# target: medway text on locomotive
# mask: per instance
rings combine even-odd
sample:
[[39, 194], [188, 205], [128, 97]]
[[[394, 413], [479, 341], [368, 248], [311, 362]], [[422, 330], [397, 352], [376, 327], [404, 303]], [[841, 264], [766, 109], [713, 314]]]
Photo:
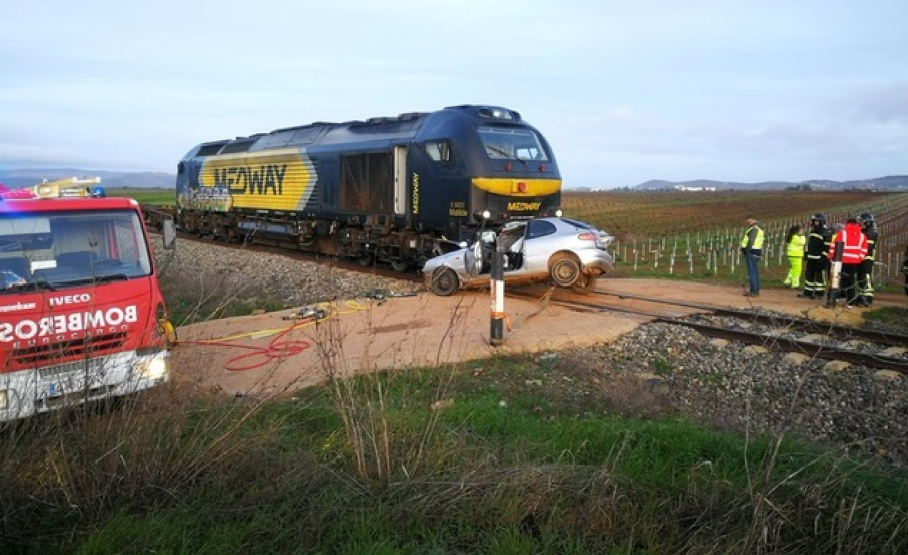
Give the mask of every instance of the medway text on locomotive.
[[433, 112], [419, 112], [340, 123], [320, 122], [232, 139], [202, 143], [191, 149], [178, 164], [176, 220], [183, 231], [234, 241], [288, 242], [303, 250], [358, 259], [365, 263], [389, 263], [396, 269], [419, 268], [445, 241], [469, 240], [479, 226], [496, 227], [508, 221], [560, 214], [562, 179], [547, 139], [513, 110], [494, 106], [460, 105]]

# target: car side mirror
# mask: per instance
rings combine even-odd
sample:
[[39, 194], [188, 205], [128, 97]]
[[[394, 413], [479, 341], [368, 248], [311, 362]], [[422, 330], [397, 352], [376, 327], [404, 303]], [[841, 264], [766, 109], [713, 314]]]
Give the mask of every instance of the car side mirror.
[[162, 229], [163, 245], [164, 249], [175, 249], [176, 235], [175, 225], [173, 219], [168, 218], [163, 221]]

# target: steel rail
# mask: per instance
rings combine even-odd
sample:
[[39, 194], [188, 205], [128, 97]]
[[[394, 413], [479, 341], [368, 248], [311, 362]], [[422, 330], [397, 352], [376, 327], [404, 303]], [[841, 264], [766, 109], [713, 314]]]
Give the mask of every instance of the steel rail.
[[799, 352], [807, 356], [831, 360], [841, 360], [854, 364], [873, 368], [893, 370], [902, 373], [908, 374], [908, 359], [860, 352], [823, 345], [807, 341], [798, 340], [746, 331], [679, 320], [675, 319], [659, 318], [660, 322], [690, 327], [707, 336], [721, 338], [753, 345], [758, 345], [788, 352]]
[[891, 346], [908, 347], [908, 335], [885, 331], [865, 329], [822, 322], [775, 313], [758, 312], [721, 307], [705, 304], [652, 298], [629, 294], [595, 291], [594, 294], [615, 296], [619, 298], [666, 304], [701, 310], [718, 315], [748, 319], [760, 323], [783, 327], [794, 330], [828, 335], [846, 339], [853, 339], [857, 338]]
[[[588, 312], [618, 312], [651, 318], [657, 322], [683, 326], [691, 328], [706, 336], [720, 338], [752, 345], [762, 346], [779, 351], [800, 353], [810, 357], [831, 360], [841, 360], [852, 364], [879, 369], [886, 369], [908, 374], [908, 359], [877, 354], [866, 353], [805, 341], [720, 326], [699, 323], [683, 320], [688, 315], [669, 317], [665, 315], [631, 308], [617, 307], [574, 300], [550, 299], [550, 302], [562, 307]], [[678, 302], [663, 302], [704, 311], [722, 312], [729, 316], [734, 315], [743, 319], [752, 319], [753, 313]], [[523, 298], [536, 298], [531, 295], [512, 292], [508, 295]], [[638, 297], [633, 300], [658, 303], [662, 300]]]

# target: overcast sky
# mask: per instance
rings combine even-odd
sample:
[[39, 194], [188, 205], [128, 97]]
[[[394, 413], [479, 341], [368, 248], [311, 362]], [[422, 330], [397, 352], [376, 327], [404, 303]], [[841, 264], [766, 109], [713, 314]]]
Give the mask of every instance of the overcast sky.
[[0, 13], [0, 179], [3, 168], [62, 166], [97, 169], [175, 172], [176, 163], [194, 144], [320, 121], [345, 121], [470, 103], [499, 105], [517, 110], [546, 136], [554, 149], [566, 187], [621, 187], [653, 179], [743, 181], [825, 179], [844, 180], [908, 174], [908, 0], [530, 0], [512, 1], [478, 0], [286, 1], [226, 2], [222, 0], [34, 0], [4, 3]]

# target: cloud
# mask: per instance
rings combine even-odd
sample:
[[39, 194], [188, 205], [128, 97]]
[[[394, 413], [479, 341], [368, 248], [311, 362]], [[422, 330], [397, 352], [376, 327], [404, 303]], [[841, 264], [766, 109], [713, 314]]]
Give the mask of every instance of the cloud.
[[887, 83], [866, 87], [852, 92], [844, 97], [836, 106], [841, 112], [843, 117], [854, 123], [863, 123], [900, 126], [908, 131], [908, 81], [899, 83]]

